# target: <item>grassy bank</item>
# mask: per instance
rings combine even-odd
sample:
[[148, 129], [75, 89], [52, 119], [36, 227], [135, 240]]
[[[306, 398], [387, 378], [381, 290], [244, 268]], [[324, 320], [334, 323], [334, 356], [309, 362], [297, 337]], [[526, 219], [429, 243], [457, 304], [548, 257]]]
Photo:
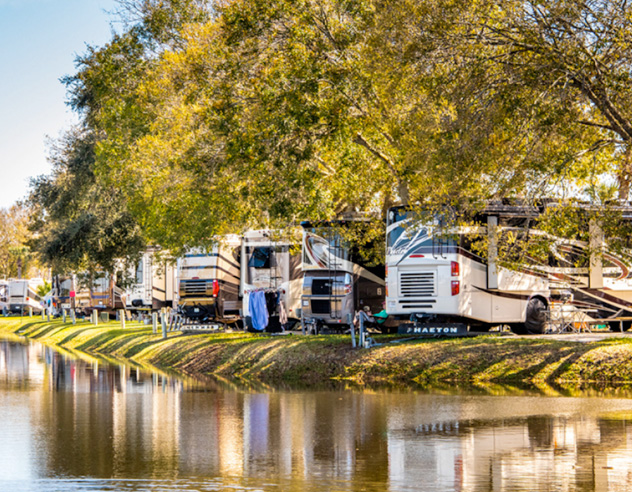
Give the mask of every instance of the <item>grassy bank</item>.
[[150, 326], [129, 322], [124, 330], [116, 323], [102, 324], [96, 327], [87, 322], [80, 322], [75, 326], [57, 321], [46, 322], [27, 318], [0, 318], [0, 334], [16, 334], [68, 350], [115, 358], [195, 377], [216, 376], [268, 383], [290, 382], [312, 384], [334, 379], [348, 380], [358, 384], [384, 383], [388, 384], [497, 383], [540, 385], [570, 383], [632, 384], [632, 338], [612, 339], [587, 343], [523, 337], [502, 337], [491, 335], [472, 338], [429, 340], [412, 340], [396, 343], [393, 336], [376, 337], [382, 345], [366, 350], [352, 350], [349, 336], [270, 336], [245, 333], [221, 334], [195, 334], [169, 333], [167, 340], [153, 334]]

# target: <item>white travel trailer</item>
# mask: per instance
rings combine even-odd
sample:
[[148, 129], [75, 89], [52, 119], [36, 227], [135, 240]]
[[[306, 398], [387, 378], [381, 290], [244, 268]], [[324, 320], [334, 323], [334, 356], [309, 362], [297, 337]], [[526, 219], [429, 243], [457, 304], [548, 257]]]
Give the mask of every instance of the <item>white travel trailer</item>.
[[148, 311], [157, 310], [166, 307], [173, 307], [176, 287], [176, 270], [173, 264], [166, 261], [159, 261], [153, 250], [147, 250], [142, 256], [132, 274], [132, 284], [126, 289], [124, 294], [126, 308], [133, 311]]
[[208, 251], [198, 248], [192, 249], [177, 261], [178, 303], [178, 310], [189, 322], [202, 323], [237, 324], [240, 320], [240, 311], [241, 307], [239, 291], [241, 263], [240, 265], [241, 243], [239, 236], [229, 235], [224, 237]]
[[24, 314], [28, 312], [30, 307], [34, 313], [41, 313], [43, 308], [40, 297], [36, 291], [37, 287], [44, 284], [43, 279], [11, 279], [8, 285], [8, 309], [11, 313], [18, 314]]
[[241, 264], [241, 284], [240, 291], [243, 297], [242, 314], [247, 329], [257, 329], [253, 322], [250, 303], [251, 297], [255, 292], [262, 292], [265, 297], [268, 321], [267, 331], [281, 331], [283, 318], [287, 317], [287, 326], [296, 324], [300, 319], [300, 303], [302, 284], [301, 259], [298, 235], [289, 238], [279, 231], [257, 230], [245, 232], [242, 241]]
[[303, 322], [308, 332], [319, 334], [324, 327], [338, 331], [349, 328], [356, 312], [368, 306], [374, 314], [382, 311], [385, 295], [384, 264], [374, 265], [367, 261], [345, 240], [343, 229], [350, 227], [362, 227], [363, 219], [319, 223], [303, 222], [302, 268], [304, 273], [302, 299], [302, 308]]
[[67, 309], [72, 309], [76, 312], [85, 314], [90, 309], [90, 289], [86, 286], [82, 286], [78, 279], [78, 276], [74, 274], [68, 274], [66, 275], [54, 275], [52, 281], [52, 291], [54, 307], [58, 310]]
[[[497, 263], [499, 243], [509, 231], [518, 236], [526, 231], [533, 235], [544, 234], [537, 229], [537, 219], [546, 207], [512, 206], [499, 203], [489, 205], [478, 217], [478, 224], [473, 227], [444, 230], [439, 215], [423, 217], [400, 206], [389, 210], [386, 230], [387, 313], [401, 320], [412, 320], [415, 326], [407, 325], [407, 330], [417, 333], [447, 333], [448, 326], [457, 325], [486, 330], [495, 325], [510, 325], [515, 332], [543, 333], [546, 329], [555, 309], [566, 314], [571, 321], [570, 326], [600, 322], [619, 328], [629, 324], [632, 314], [632, 257], [607, 251], [603, 236], [598, 226], [592, 226], [590, 243], [549, 237], [552, 252], [547, 262], [539, 262], [532, 258], [523, 258], [517, 267], [505, 268]], [[487, 253], [483, 259], [473, 247], [473, 238], [486, 236]]]

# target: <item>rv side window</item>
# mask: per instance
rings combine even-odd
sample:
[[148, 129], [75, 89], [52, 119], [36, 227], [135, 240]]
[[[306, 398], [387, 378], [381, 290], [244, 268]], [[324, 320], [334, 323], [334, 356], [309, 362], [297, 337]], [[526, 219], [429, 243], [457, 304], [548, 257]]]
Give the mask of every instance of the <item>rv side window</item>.
[[253, 250], [249, 260], [248, 266], [253, 267], [257, 269], [267, 269], [271, 268], [271, 247], [257, 247], [253, 249]]

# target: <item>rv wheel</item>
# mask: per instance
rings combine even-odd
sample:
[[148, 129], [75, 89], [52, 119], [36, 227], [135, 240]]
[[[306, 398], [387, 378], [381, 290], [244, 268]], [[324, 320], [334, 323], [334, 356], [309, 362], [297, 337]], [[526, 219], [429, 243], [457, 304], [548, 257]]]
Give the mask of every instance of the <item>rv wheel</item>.
[[546, 326], [546, 321], [547, 317], [546, 315], [547, 309], [545, 303], [539, 298], [533, 298], [529, 300], [526, 311], [525, 328], [529, 333], [538, 334], [544, 333]]
[[509, 325], [512, 332], [516, 334], [522, 335], [527, 334], [529, 333], [524, 323], [516, 323]]

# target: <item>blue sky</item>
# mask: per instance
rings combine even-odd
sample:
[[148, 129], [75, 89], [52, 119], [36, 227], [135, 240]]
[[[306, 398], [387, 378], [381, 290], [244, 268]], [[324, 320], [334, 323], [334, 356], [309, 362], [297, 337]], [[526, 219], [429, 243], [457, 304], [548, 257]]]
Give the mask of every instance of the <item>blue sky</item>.
[[50, 167], [46, 159], [46, 136], [57, 137], [61, 131], [75, 122], [76, 118], [65, 104], [66, 99], [65, 88], [59, 81], [62, 76], [74, 73], [74, 61], [77, 55], [84, 53], [87, 45], [103, 45], [110, 39], [112, 15], [107, 14], [116, 8], [115, 0], [0, 0], [0, 207], [8, 207], [27, 194], [29, 177], [49, 173]]

